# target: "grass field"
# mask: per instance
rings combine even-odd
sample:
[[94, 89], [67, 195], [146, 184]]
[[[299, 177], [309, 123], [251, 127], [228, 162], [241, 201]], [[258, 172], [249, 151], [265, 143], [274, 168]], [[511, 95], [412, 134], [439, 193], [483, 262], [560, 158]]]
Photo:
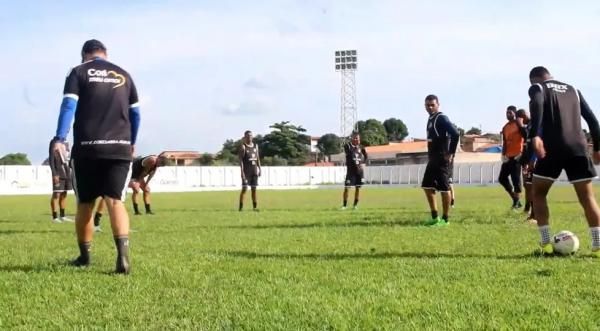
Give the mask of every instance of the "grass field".
[[510, 212], [508, 199], [499, 187], [458, 187], [457, 205], [448, 228], [429, 228], [419, 225], [429, 215], [423, 194], [419, 189], [385, 189], [365, 188], [359, 211], [338, 211], [341, 190], [281, 191], [260, 191], [261, 213], [237, 212], [237, 192], [155, 194], [153, 207], [158, 215], [133, 217], [131, 239], [132, 273], [129, 277], [113, 275], [115, 251], [106, 216], [103, 220], [104, 233], [96, 235], [93, 247], [93, 265], [85, 270], [66, 266], [66, 261], [78, 254], [73, 224], [51, 224], [47, 196], [0, 197], [0, 329], [129, 329], [162, 330], [173, 329], [220, 330], [357, 330], [520, 329], [597, 330], [600, 319], [600, 292], [597, 287], [600, 262], [589, 257], [589, 234], [572, 189], [562, 185], [551, 192], [553, 232], [568, 229], [579, 235], [583, 247], [576, 256], [565, 258], [542, 258], [531, 255], [539, 239], [536, 227], [525, 223], [523, 214]]

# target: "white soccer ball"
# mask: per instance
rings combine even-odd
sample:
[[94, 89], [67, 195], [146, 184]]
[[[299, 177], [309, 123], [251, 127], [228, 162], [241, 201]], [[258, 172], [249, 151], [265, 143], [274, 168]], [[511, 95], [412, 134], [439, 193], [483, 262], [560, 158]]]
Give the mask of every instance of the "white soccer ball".
[[554, 251], [562, 255], [567, 255], [574, 254], [579, 248], [579, 240], [577, 236], [573, 233], [569, 231], [562, 231], [558, 233], [553, 237], [553, 243]]

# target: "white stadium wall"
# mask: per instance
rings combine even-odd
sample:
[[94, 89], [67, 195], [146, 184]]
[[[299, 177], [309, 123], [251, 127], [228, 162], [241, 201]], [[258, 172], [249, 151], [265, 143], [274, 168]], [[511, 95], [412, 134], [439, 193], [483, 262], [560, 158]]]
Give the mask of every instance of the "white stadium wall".
[[[151, 182], [152, 192], [176, 192], [239, 189], [241, 185], [240, 172], [240, 167], [160, 167]], [[263, 173], [259, 180], [260, 187], [270, 189], [311, 188], [328, 185], [343, 185], [346, 171], [345, 167], [263, 167]], [[0, 166], [0, 194], [7, 195], [30, 194], [51, 194], [51, 175], [49, 166]], [[425, 169], [424, 163], [419, 165], [387, 166], [373, 166], [367, 168], [365, 179], [367, 184], [384, 185], [419, 185]], [[491, 184], [496, 183], [501, 163], [467, 163], [455, 164], [454, 175], [454, 183], [459, 184]], [[563, 172], [560, 179], [564, 181], [566, 178]]]

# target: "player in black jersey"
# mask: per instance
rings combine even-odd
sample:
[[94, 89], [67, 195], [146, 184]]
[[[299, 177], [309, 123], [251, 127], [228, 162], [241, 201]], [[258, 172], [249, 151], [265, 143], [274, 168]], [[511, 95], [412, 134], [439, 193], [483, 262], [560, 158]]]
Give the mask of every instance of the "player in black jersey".
[[[523, 152], [520, 160], [525, 191], [525, 200], [524, 213], [529, 213], [527, 221], [533, 224], [536, 224], [534, 208], [533, 207], [533, 196], [532, 187], [533, 171], [535, 164], [535, 158], [531, 157], [531, 153], [525, 140], [522, 147]], [[521, 130], [522, 135], [526, 140], [531, 124], [529, 113], [524, 109], [519, 109], [516, 114], [516, 120], [518, 125]]]
[[54, 149], [60, 149], [74, 118], [73, 131], [74, 141], [71, 160], [77, 201], [76, 230], [80, 253], [79, 257], [72, 262], [76, 266], [86, 266], [90, 264], [90, 249], [93, 236], [92, 216], [95, 202], [98, 197], [103, 197], [107, 205], [117, 251], [116, 272], [126, 274], [130, 273], [129, 250], [129, 218], [123, 203], [125, 196], [140, 119], [137, 92], [130, 75], [120, 67], [106, 60], [107, 56], [105, 45], [96, 40], [89, 40], [84, 43], [81, 53], [82, 63], [71, 70], [66, 79], [56, 135]]
[[347, 206], [347, 202], [350, 188], [355, 187], [354, 201], [353, 206], [354, 210], [358, 209], [358, 205], [360, 197], [360, 190], [364, 182], [366, 161], [369, 159], [365, 148], [360, 143], [360, 133], [354, 132], [351, 137], [351, 141], [344, 145], [344, 150], [346, 158], [346, 172], [345, 185], [343, 193], [343, 205], [340, 210], [345, 210]]
[[166, 158], [162, 156], [151, 155], [144, 157], [139, 157], [133, 160], [132, 167], [132, 173], [129, 187], [133, 189], [132, 201], [135, 215], [141, 215], [137, 201], [137, 197], [141, 189], [143, 192], [143, 198], [145, 209], [145, 213], [150, 215], [154, 214], [151, 209], [150, 192], [151, 192], [149, 184], [151, 180], [154, 176], [158, 167], [166, 165]]
[[245, 131], [243, 140], [238, 152], [239, 161], [241, 170], [242, 188], [239, 198], [239, 211], [243, 210], [244, 199], [248, 186], [250, 186], [252, 194], [253, 208], [254, 211], [258, 211], [257, 204], [257, 194], [256, 190], [258, 185], [258, 178], [261, 174], [261, 168], [258, 147], [252, 140], [253, 136], [252, 132], [250, 130]]
[[[449, 167], [453, 160], [458, 144], [459, 138], [459, 134], [446, 115], [442, 114], [439, 110], [439, 101], [436, 95], [428, 95], [425, 99], [425, 108], [429, 115], [427, 127], [428, 151], [428, 161], [422, 182], [422, 187], [427, 198], [431, 213], [431, 219], [426, 222], [426, 226], [444, 226], [449, 224], [449, 212], [451, 200], [449, 177]], [[443, 212], [442, 218], [439, 218], [438, 213], [435, 196], [436, 191], [441, 192]]]
[[600, 126], [596, 118], [579, 90], [568, 84], [555, 80], [545, 67], [534, 67], [530, 73], [530, 80], [532, 85], [529, 90], [531, 119], [532, 123], [528, 136], [530, 145], [538, 157], [533, 176], [533, 195], [534, 207], [541, 238], [541, 250], [543, 254], [553, 254], [549, 224], [549, 212], [546, 197], [553, 183], [564, 169], [569, 180], [573, 185], [580, 203], [584, 210], [591, 234], [592, 240], [592, 255], [600, 258], [600, 211], [596, 202], [591, 180], [597, 176], [596, 171], [589, 156], [589, 152], [587, 142], [581, 126], [581, 116], [587, 123], [592, 137], [593, 147], [592, 157], [595, 164], [600, 163]]
[[[57, 150], [53, 148], [54, 144], [54, 140], [52, 140], [49, 149], [49, 157], [48, 161], [51, 170], [53, 191], [50, 202], [52, 214], [52, 223], [72, 222], [74, 221], [65, 216], [65, 212], [67, 192], [72, 189], [70, 170], [68, 163], [67, 150], [62, 148]], [[57, 213], [56, 209], [57, 203], [60, 210], [60, 214]]]

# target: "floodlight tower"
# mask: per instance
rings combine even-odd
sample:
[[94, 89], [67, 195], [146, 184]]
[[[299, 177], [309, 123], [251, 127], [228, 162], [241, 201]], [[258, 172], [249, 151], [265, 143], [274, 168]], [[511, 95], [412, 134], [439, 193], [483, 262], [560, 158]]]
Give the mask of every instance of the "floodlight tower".
[[341, 137], [348, 137], [356, 129], [357, 117], [356, 91], [355, 76], [355, 72], [357, 69], [357, 50], [339, 50], [335, 52], [335, 70], [341, 72], [341, 104], [340, 123]]

